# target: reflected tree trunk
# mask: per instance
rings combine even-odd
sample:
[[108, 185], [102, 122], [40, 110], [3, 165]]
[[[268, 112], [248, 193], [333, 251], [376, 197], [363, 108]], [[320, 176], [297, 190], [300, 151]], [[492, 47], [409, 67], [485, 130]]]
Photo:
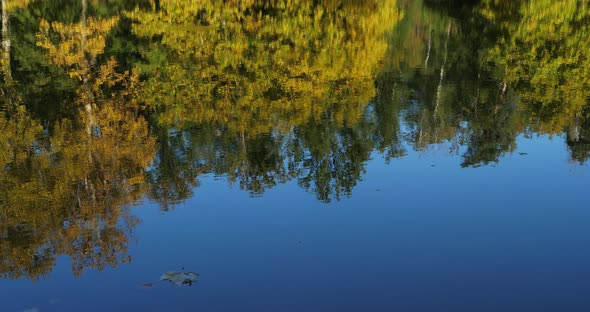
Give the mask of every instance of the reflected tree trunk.
[[1, 0], [2, 12], [2, 27], [1, 31], [2, 39], [2, 62], [1, 60], [3, 74], [4, 78], [6, 84], [11, 84], [12, 80], [10, 65], [10, 55], [11, 43], [9, 35], [9, 20], [7, 0]]
[[240, 131], [240, 144], [241, 148], [240, 151], [239, 172], [240, 176], [243, 180], [247, 180], [250, 172], [247, 151], [247, 147], [245, 137], [245, 133], [242, 129], [242, 131]]
[[[88, 135], [92, 135], [93, 129], [95, 123], [94, 121], [92, 105], [94, 101], [94, 96], [93, 96], [89, 80], [90, 70], [91, 66], [91, 62], [85, 59], [83, 66], [86, 67], [86, 72], [83, 73], [83, 86], [86, 97], [84, 103], [84, 107], [88, 120], [87, 127], [87, 131]], [[81, 18], [80, 22], [81, 28], [81, 47], [82, 51], [88, 51], [88, 45], [87, 40], [88, 36], [87, 21], [87, 0], [81, 0], [82, 6]]]
[[428, 32], [429, 32], [428, 37], [428, 45], [427, 54], [425, 60], [425, 69], [429, 68], [428, 67], [428, 64], [431, 52], [432, 42], [432, 37], [431, 39], [432, 34], [432, 30], [429, 29]]
[[[7, 0], [1, 0], [2, 18], [2, 27], [1, 31], [2, 39], [2, 58], [0, 61], [1, 69], [4, 77], [4, 81], [7, 87], [12, 83], [12, 79], [10, 67], [10, 47], [9, 28], [8, 17], [7, 4]], [[2, 217], [1, 224], [8, 224], [8, 218], [7, 213], [4, 207], [2, 207]], [[11, 101], [9, 92], [7, 89], [9, 88], [1, 88], [3, 97], [9, 101]], [[8, 229], [5, 225], [2, 228], [2, 234], [0, 238], [4, 239], [8, 237]]]
[[573, 124], [570, 128], [569, 132], [570, 140], [574, 142], [579, 142], [580, 140], [580, 124], [578, 115], [577, 112], [574, 116], [574, 119]]
[[440, 96], [442, 91], [442, 87], [444, 79], [444, 75], [445, 67], [447, 62], [448, 54], [448, 43], [450, 35], [451, 24], [449, 21], [447, 29], [447, 35], [445, 43], [445, 51], [444, 56], [443, 63], [441, 66], [439, 83], [437, 89], [436, 97], [434, 114], [436, 115], [439, 106], [440, 100]]
[[499, 96], [499, 100], [495, 106], [494, 114], [495, 113], [496, 115], [501, 105], [503, 105], [504, 101], [504, 97], [507, 89], [507, 84], [508, 83], [504, 82], [502, 84], [501, 92]]
[[2, 45], [3, 51], [6, 51], [10, 49], [9, 29], [8, 12], [7, 0], [1, 0], [2, 14]]
[[4, 86], [0, 88], [0, 92], [3, 97], [7, 103], [11, 106], [13, 105], [14, 101], [13, 101], [11, 89], [13, 85], [13, 82], [11, 70], [11, 55], [10, 57], [11, 49], [11, 43], [9, 31], [9, 20], [8, 7], [7, 0], [1, 0], [2, 16], [1, 37], [2, 35], [2, 49], [0, 63], [0, 69], [2, 72], [2, 77], [4, 81]]

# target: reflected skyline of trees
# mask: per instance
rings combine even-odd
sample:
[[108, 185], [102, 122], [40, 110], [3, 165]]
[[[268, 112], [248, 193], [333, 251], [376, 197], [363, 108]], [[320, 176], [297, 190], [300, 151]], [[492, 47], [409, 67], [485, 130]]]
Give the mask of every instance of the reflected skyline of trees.
[[484, 0], [465, 5], [449, 1], [380, 0], [339, 2], [293, 1], [159, 1], [141, 0], [112, 3], [105, 1], [42, 1], [2, 0], [2, 49], [0, 91], [0, 278], [40, 279], [50, 273], [59, 254], [71, 258], [72, 272], [78, 276], [86, 269], [102, 269], [130, 261], [128, 244], [138, 220], [130, 211], [144, 199], [157, 202], [165, 212], [192, 196], [201, 175], [215, 174], [255, 196], [291, 180], [324, 203], [351, 196], [374, 152], [390, 162], [412, 151], [422, 152], [442, 144], [452, 153], [461, 153], [461, 167], [472, 168], [500, 162], [502, 157], [515, 151], [517, 136], [533, 134], [563, 136], [573, 163], [584, 164], [590, 156], [590, 68], [588, 27], [590, 3], [577, 1], [502, 1]]

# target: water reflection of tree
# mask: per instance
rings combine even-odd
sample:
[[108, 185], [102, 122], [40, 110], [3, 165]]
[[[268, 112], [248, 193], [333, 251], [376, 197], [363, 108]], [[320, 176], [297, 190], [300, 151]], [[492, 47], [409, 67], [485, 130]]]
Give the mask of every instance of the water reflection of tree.
[[[580, 127], [589, 116], [590, 99], [588, 92], [590, 85], [590, 65], [587, 47], [590, 43], [589, 29], [590, 5], [587, 1], [541, 1], [496, 2], [492, 1], [482, 1], [482, 13], [501, 30], [501, 35], [496, 45], [488, 53], [487, 60], [493, 62], [498, 66], [502, 78], [509, 88], [513, 89], [518, 96], [517, 106], [524, 112], [521, 117], [533, 131], [551, 134], [562, 134], [567, 128], [568, 138], [568, 146], [573, 147], [580, 140], [580, 147], [584, 145], [582, 137], [578, 136]], [[575, 152], [577, 161], [582, 154]], [[509, 11], [514, 14], [505, 14]]]
[[[138, 127], [131, 115], [108, 121], [121, 123], [126, 126], [112, 126], [101, 122], [100, 127], [103, 133], [100, 138], [89, 138], [84, 130], [77, 129], [72, 123], [66, 122], [57, 126], [54, 135], [46, 137], [40, 124], [32, 119], [21, 105], [8, 118], [4, 113], [0, 118], [0, 126], [2, 130], [2, 172], [0, 176], [0, 205], [1, 213], [0, 231], [2, 235], [2, 273], [13, 278], [24, 276], [35, 278], [49, 270], [54, 257], [47, 257], [46, 253], [70, 255], [76, 264], [74, 270], [78, 273], [85, 267], [102, 268], [106, 265], [116, 265], [124, 254], [128, 234], [120, 224], [121, 218], [131, 226], [136, 222], [126, 209], [145, 192], [142, 172], [150, 158], [142, 153], [150, 151], [149, 141], [138, 151], [134, 144], [147, 134], [145, 125]], [[105, 110], [100, 112], [101, 117], [114, 112]]]
[[[367, 161], [376, 150], [390, 160], [403, 156], [409, 147], [421, 152], [434, 145], [447, 144], [451, 153], [462, 151], [463, 167], [475, 167], [499, 161], [503, 154], [514, 151], [517, 134], [530, 131], [566, 135], [573, 160], [583, 164], [590, 155], [587, 80], [588, 64], [585, 49], [588, 11], [586, 2], [518, 2], [486, 1], [466, 7], [449, 0], [444, 6], [402, 0], [327, 2], [301, 0], [288, 3], [261, 1], [135, 1], [127, 5], [82, 0], [66, 7], [59, 1], [26, 1], [3, 12], [3, 22], [10, 13], [12, 24], [2, 28], [2, 40], [11, 39], [2, 52], [2, 109], [0, 115], [0, 212], [0, 273], [7, 278], [38, 278], [50, 272], [58, 255], [69, 255], [76, 275], [86, 268], [102, 269], [128, 260], [127, 243], [134, 226], [139, 222], [128, 210], [145, 195], [166, 210], [192, 196], [200, 175], [214, 173], [254, 195], [291, 180], [326, 202], [349, 195], [362, 178]], [[545, 24], [555, 28], [558, 35], [547, 30]]]
[[[259, 194], [268, 188], [299, 176], [301, 167], [312, 168], [313, 174], [299, 179], [301, 185], [313, 191], [323, 200], [329, 200], [340, 182], [328, 183], [324, 181], [343, 179], [347, 169], [321, 165], [325, 161], [335, 161], [330, 154], [339, 152], [341, 127], [353, 128], [363, 122], [363, 114], [367, 104], [375, 95], [374, 75], [386, 49], [385, 32], [393, 28], [399, 17], [394, 1], [348, 2], [341, 6], [331, 2], [321, 3], [305, 0], [283, 5], [280, 1], [274, 4], [253, 1], [239, 5], [209, 1], [192, 4], [174, 1], [161, 4], [158, 11], [136, 10], [128, 15], [135, 21], [134, 32], [141, 37], [156, 38], [143, 52], [144, 60], [140, 67], [147, 78], [144, 89], [148, 107], [153, 107], [163, 147], [157, 160], [165, 167], [155, 169], [152, 175], [153, 181], [164, 181], [163, 170], [178, 175], [194, 176], [195, 171], [207, 171], [222, 174], [253, 194]], [[154, 188], [158, 194], [168, 191], [184, 199], [190, 192], [190, 185], [173, 182], [165, 191], [161, 183]], [[351, 188], [360, 177], [362, 164], [368, 157], [354, 159], [345, 193], [349, 194]], [[288, 145], [290, 149], [295, 145], [305, 149], [305, 155], [314, 155], [312, 159], [304, 157], [294, 158], [295, 153], [284, 149]], [[314, 131], [324, 133], [323, 138], [314, 138]], [[366, 146], [362, 154], [370, 154], [370, 147]], [[193, 140], [207, 143], [211, 146], [201, 146]], [[195, 126], [202, 130], [197, 138]], [[333, 145], [327, 149], [317, 143]], [[170, 161], [175, 154], [179, 160]]]
[[574, 116], [573, 121], [566, 128], [566, 141], [571, 153], [571, 157], [572, 161], [583, 165], [590, 157], [590, 118], [586, 118], [583, 116], [590, 116], [590, 106], [586, 106], [578, 115]]
[[[391, 35], [394, 49], [391, 53], [390, 73], [396, 80], [394, 93], [398, 94], [400, 114], [404, 120], [405, 128], [404, 140], [418, 151], [427, 149], [434, 145], [447, 144], [451, 153], [459, 152], [461, 146], [466, 146], [462, 166], [468, 167], [497, 162], [502, 154], [514, 150], [516, 136], [518, 132], [515, 128], [514, 113], [507, 90], [501, 85], [492, 82], [495, 74], [493, 66], [481, 61], [483, 55], [494, 43], [496, 28], [486, 20], [472, 18], [464, 15], [473, 15], [473, 7], [457, 8], [450, 17], [445, 6], [443, 10], [416, 2], [402, 2], [401, 5], [408, 8], [405, 17]], [[400, 48], [402, 53], [395, 55]], [[458, 4], [448, 3], [452, 7]]]
[[[75, 275], [88, 268], [100, 269], [128, 261], [127, 244], [130, 233], [138, 221], [128, 210], [146, 194], [168, 207], [190, 196], [199, 174], [210, 172], [226, 176], [254, 195], [293, 178], [310, 162], [339, 162], [341, 169], [330, 168], [312, 176], [321, 200], [332, 199], [331, 188], [342, 189], [347, 195], [358, 178], [371, 147], [350, 154], [337, 145], [350, 140], [353, 130], [338, 133], [339, 124], [353, 128], [361, 122], [364, 108], [375, 93], [372, 77], [386, 46], [382, 33], [397, 20], [395, 7], [353, 5], [346, 9], [359, 13], [369, 24], [346, 20], [346, 15], [331, 4], [325, 6], [303, 1], [301, 6], [318, 18], [297, 21], [297, 10], [285, 11], [282, 17], [262, 23], [255, 14], [248, 17], [252, 24], [240, 30], [241, 19], [230, 21], [231, 29], [198, 53], [222, 51], [217, 64], [204, 70], [200, 77], [182, 76], [207, 63], [174, 50], [177, 46], [164, 44], [168, 66], [159, 74], [145, 70], [155, 65], [149, 58], [139, 67], [147, 77], [142, 83], [133, 68], [121, 68], [120, 64], [132, 65], [132, 60], [111, 57], [106, 53], [109, 35], [125, 21], [101, 12], [100, 3], [82, 0], [50, 21], [22, 10], [15, 20], [22, 26], [11, 32], [25, 43], [35, 31], [36, 48], [30, 45], [5, 50], [5, 58], [14, 60], [17, 92], [21, 101], [0, 115], [2, 134], [0, 189], [1, 272], [4, 278], [39, 278], [50, 272], [58, 255], [69, 255]], [[55, 114], [42, 124], [31, 111], [37, 111], [34, 98], [48, 90], [56, 97], [69, 99], [66, 114]], [[183, 78], [196, 83], [198, 102], [187, 92], [168, 98], [178, 100], [175, 104], [149, 102], [160, 97], [163, 91], [174, 92]], [[299, 155], [297, 161], [285, 148], [295, 126], [301, 126], [302, 139], [296, 141], [301, 147], [312, 151], [312, 159]], [[204, 4], [212, 15], [197, 23], [227, 23], [232, 5]], [[324, 128], [329, 150], [317, 149], [311, 131]], [[153, 109], [151, 134], [146, 120], [137, 109], [144, 104]], [[312, 41], [304, 36], [310, 22], [322, 24]], [[53, 75], [58, 84], [36, 82], [33, 89], [23, 82], [34, 77], [41, 81]], [[32, 6], [41, 11], [49, 9], [50, 4], [33, 1]], [[254, 48], [241, 55], [240, 40]], [[253, 54], [256, 50], [272, 52], [264, 57]], [[287, 31], [281, 35], [273, 31], [278, 25]], [[3, 73], [13, 74], [7, 64], [3, 62]], [[229, 34], [237, 38], [232, 42], [223, 37]], [[260, 62], [265, 57], [275, 59], [270, 63]], [[323, 183], [328, 174], [334, 182]], [[28, 72], [37, 65], [41, 71]], [[159, 25], [155, 20], [147, 25]]]
[[128, 209], [147, 192], [144, 174], [154, 152], [154, 140], [147, 135], [147, 125], [144, 120], [109, 105], [97, 110], [97, 127], [100, 131], [100, 136], [89, 136], [84, 126], [65, 121], [55, 126], [54, 133], [50, 136], [45, 135], [42, 127], [21, 107], [10, 117], [0, 116], [0, 126], [3, 130], [1, 142], [7, 142], [2, 149], [1, 164], [4, 169], [0, 174], [0, 198], [2, 245], [1, 271], [7, 277], [16, 278], [22, 276], [34, 279], [49, 270], [54, 257], [46, 257], [46, 253], [71, 256], [74, 273], [79, 274], [85, 268], [103, 269], [106, 265], [113, 266], [128, 260], [126, 255], [128, 235], [137, 222]]
[[[587, 118], [583, 112], [589, 104], [587, 93], [588, 85], [584, 77], [588, 76], [588, 64], [585, 53], [588, 10], [588, 3], [576, 1], [553, 2], [549, 1], [481, 1], [478, 5], [456, 8], [458, 2], [446, 1], [442, 11], [437, 1], [427, 1], [431, 5], [422, 7], [419, 3], [400, 3], [407, 8], [405, 17], [393, 33], [392, 42], [403, 51], [390, 66], [398, 69], [400, 78], [411, 89], [405, 114], [410, 130], [408, 137], [410, 143], [418, 150], [436, 143], [448, 142], [453, 148], [464, 144], [467, 149], [463, 166], [476, 166], [498, 161], [501, 154], [515, 150], [515, 136], [526, 131], [554, 134], [562, 134], [567, 127], [573, 143], [581, 120]], [[446, 10], [453, 6], [452, 13]]]
[[77, 275], [87, 268], [103, 269], [129, 260], [127, 245], [130, 233], [138, 221], [128, 210], [146, 193], [145, 171], [152, 160], [155, 150], [155, 140], [149, 136], [147, 122], [133, 108], [131, 95], [135, 87], [133, 75], [128, 72], [115, 73], [113, 59], [99, 65], [96, 58], [104, 49], [104, 34], [96, 34], [102, 31], [106, 33], [113, 23], [88, 22], [84, 20], [78, 24], [50, 23], [41, 20], [40, 47], [48, 51], [48, 58], [79, 82], [76, 99], [79, 106], [74, 120], [62, 119], [49, 128], [42, 126], [21, 103], [13, 103], [0, 114], [1, 141], [0, 202], [1, 217], [0, 228], [2, 235], [0, 271], [3, 277], [37, 279], [50, 271], [57, 255], [68, 255], [72, 261], [72, 270]]

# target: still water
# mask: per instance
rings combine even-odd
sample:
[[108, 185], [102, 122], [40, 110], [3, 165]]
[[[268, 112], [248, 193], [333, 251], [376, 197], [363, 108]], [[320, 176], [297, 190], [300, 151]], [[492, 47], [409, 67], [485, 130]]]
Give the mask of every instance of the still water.
[[[2, 0], [2, 48], [0, 90], [0, 311], [590, 311], [590, 165], [590, 2], [581, 0], [455, 1], [448, 0], [290, 1], [131, 0], [127, 1]], [[165, 272], [197, 273], [198, 279], [179, 285], [160, 278]]]

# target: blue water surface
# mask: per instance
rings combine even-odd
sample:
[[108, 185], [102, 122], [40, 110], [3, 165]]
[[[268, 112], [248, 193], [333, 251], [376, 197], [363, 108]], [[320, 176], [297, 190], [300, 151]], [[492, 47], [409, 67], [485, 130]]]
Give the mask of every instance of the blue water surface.
[[[561, 138], [522, 138], [518, 139], [519, 151], [505, 156], [496, 166], [460, 169], [458, 156], [449, 156], [446, 151], [412, 152], [387, 164], [378, 155], [368, 163], [365, 176], [352, 197], [328, 204], [319, 202], [292, 182], [277, 186], [260, 197], [250, 198], [248, 193], [229, 187], [225, 180], [210, 176], [202, 179], [192, 198], [165, 214], [149, 201], [132, 211], [142, 220], [131, 240], [131, 263], [101, 272], [90, 270], [75, 278], [70, 272], [69, 261], [61, 256], [49, 278], [35, 283], [27, 280], [0, 281], [3, 311], [22, 311], [33, 307], [43, 311], [413, 311], [586, 311], [590, 306], [590, 251], [587, 247], [590, 237], [587, 191], [589, 185], [588, 167], [569, 163]], [[178, 286], [158, 279], [164, 271], [183, 270], [199, 272], [201, 279], [191, 286]]]

